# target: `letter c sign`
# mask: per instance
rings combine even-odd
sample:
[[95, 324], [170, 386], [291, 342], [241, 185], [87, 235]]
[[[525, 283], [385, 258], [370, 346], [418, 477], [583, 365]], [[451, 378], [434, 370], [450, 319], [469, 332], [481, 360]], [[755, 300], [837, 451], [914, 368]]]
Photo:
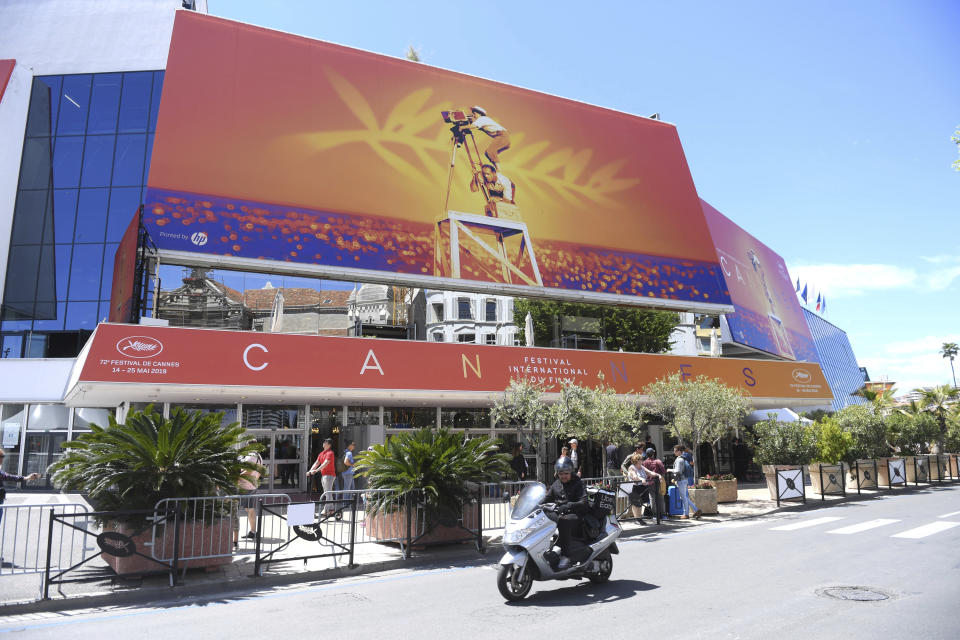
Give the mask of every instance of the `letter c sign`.
[[255, 343], [246, 347], [243, 352], [243, 361], [246, 367], [253, 371], [259, 371], [264, 369], [268, 366], [268, 362], [264, 361], [261, 365], [255, 366], [249, 362], [249, 352], [253, 349], [258, 349], [268, 354], [268, 349], [260, 344]]

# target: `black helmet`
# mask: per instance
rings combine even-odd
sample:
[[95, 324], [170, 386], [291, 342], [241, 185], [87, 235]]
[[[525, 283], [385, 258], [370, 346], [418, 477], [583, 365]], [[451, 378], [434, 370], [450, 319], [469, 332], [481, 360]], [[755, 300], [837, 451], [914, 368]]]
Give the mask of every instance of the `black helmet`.
[[555, 472], [558, 474], [562, 472], [566, 472], [573, 473], [574, 469], [573, 463], [569, 458], [565, 457], [561, 457], [555, 464]]

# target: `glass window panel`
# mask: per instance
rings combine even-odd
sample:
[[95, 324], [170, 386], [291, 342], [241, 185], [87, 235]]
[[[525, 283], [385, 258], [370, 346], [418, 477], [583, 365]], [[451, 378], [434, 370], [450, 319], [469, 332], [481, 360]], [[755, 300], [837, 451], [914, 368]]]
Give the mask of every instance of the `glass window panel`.
[[45, 76], [38, 79], [49, 87], [50, 108], [50, 121], [49, 125], [50, 131], [50, 135], [55, 135], [55, 126], [58, 120], [60, 104], [60, 99], [63, 77], [61, 76]]
[[154, 140], [154, 134], [150, 133], [147, 137], [147, 143], [145, 157], [145, 166], [143, 175], [144, 183], [145, 185], [148, 182], [152, 152], [152, 148]]
[[58, 96], [57, 91], [51, 92], [49, 85], [39, 78], [35, 77], [33, 81], [26, 134], [28, 136], [52, 136], [52, 124], [55, 120], [52, 116], [51, 107], [52, 96]]
[[26, 352], [26, 358], [42, 358], [46, 357], [47, 334], [29, 334], [27, 339]]
[[32, 320], [3, 320], [0, 324], [0, 328], [4, 331], [24, 331], [29, 330], [32, 326]]
[[472, 319], [471, 301], [467, 298], [458, 298], [458, 319]]
[[496, 301], [492, 300], [486, 300], [486, 321], [496, 321]]
[[73, 430], [90, 430], [91, 423], [104, 428], [109, 427], [109, 417], [115, 415], [115, 409], [111, 408], [75, 408], [74, 413]]
[[110, 312], [110, 303], [109, 299], [102, 299], [99, 304], [97, 315], [98, 322], [106, 322], [109, 320]]
[[54, 190], [54, 217], [55, 241], [59, 243], [72, 242], [73, 238], [74, 225], [78, 195], [78, 191], [75, 189]]
[[77, 244], [74, 248], [69, 287], [69, 300], [99, 300], [101, 268], [102, 268], [103, 245], [85, 245]]
[[113, 188], [110, 193], [109, 212], [107, 227], [107, 242], [119, 242], [141, 204], [139, 187], [127, 187], [125, 188]]
[[[112, 284], [114, 264], [118, 243], [108, 243], [104, 248], [100, 295], [100, 300], [109, 300], [112, 292]], [[103, 318], [102, 312], [98, 317]]]
[[86, 130], [88, 134], [111, 133], [116, 131], [120, 98], [122, 74], [118, 73], [106, 73], [93, 76], [93, 84], [88, 125]]
[[51, 139], [46, 137], [25, 138], [20, 173], [20, 189], [47, 189], [50, 183], [52, 158], [51, 153]]
[[98, 306], [98, 302], [70, 302], [67, 306], [65, 321], [65, 328], [68, 330], [76, 330], [81, 329], [92, 330], [96, 327]]
[[91, 80], [90, 74], [64, 76], [61, 93], [58, 99], [59, 118], [56, 135], [83, 134], [86, 128]]
[[27, 475], [35, 472], [41, 474], [42, 479], [34, 482], [33, 486], [49, 486], [49, 479], [46, 474], [47, 468], [53, 463], [62, 458], [65, 453], [61, 446], [67, 439], [67, 433], [51, 433], [49, 434], [32, 434], [26, 436], [24, 449], [25, 460], [23, 468], [23, 475]]
[[436, 425], [436, 407], [384, 407], [384, 423], [387, 428], [395, 429], [406, 428], [421, 428], [425, 427], [434, 428]]
[[27, 422], [27, 430], [39, 431], [62, 430], [66, 430], [68, 426], [69, 409], [63, 405], [31, 405], [28, 413]]
[[19, 335], [9, 335], [0, 336], [0, 358], [17, 358], [21, 357], [22, 350], [23, 336]]
[[18, 244], [40, 244], [44, 237], [44, 223], [47, 205], [52, 196], [49, 191], [30, 190], [32, 191], [22, 191], [18, 193], [14, 216], [13, 243]]
[[340, 429], [341, 421], [342, 408], [334, 406], [323, 407], [316, 406], [311, 406], [311, 432], [325, 434], [332, 432], [334, 428]]
[[113, 186], [140, 186], [143, 182], [144, 154], [146, 143], [146, 134], [126, 134], [117, 136], [117, 140], [113, 168]]
[[35, 319], [54, 319], [56, 312], [55, 303], [57, 299], [57, 293], [55, 289], [55, 260], [54, 245], [45, 243], [41, 248], [39, 268], [38, 273], [34, 276], [33, 281], [37, 290], [36, 296]]
[[460, 429], [490, 429], [490, 410], [486, 408], [443, 408], [441, 411], [441, 426], [444, 427]]
[[151, 96], [153, 81], [153, 72], [132, 72], [124, 73], [122, 94], [119, 118], [118, 131], [122, 133], [129, 132], [146, 132], [149, 117]]
[[[64, 326], [66, 302], [57, 302], [55, 308], [56, 308], [55, 317], [51, 319], [34, 321], [34, 329], [40, 331], [55, 331], [62, 330]], [[61, 291], [65, 291], [64, 287]]]
[[268, 429], [272, 430], [283, 429], [293, 429], [297, 428], [302, 407], [279, 406], [269, 405], [243, 405], [243, 427], [248, 430], [259, 429]]
[[53, 152], [53, 183], [55, 188], [70, 188], [79, 186], [82, 159], [84, 136], [64, 136], [56, 139]]
[[79, 193], [76, 225], [74, 236], [76, 242], [104, 242], [105, 230], [108, 208], [109, 190], [104, 188], [96, 189], [81, 189]]
[[115, 142], [115, 136], [109, 135], [99, 135], [97, 136], [87, 136], [83, 157], [83, 165], [81, 177], [81, 187], [100, 187], [109, 186], [111, 177]]
[[157, 71], [153, 73], [153, 79], [152, 102], [148, 129], [152, 132], [156, 130], [156, 126], [159, 107], [161, 99], [161, 92], [164, 75], [164, 71]]
[[74, 245], [56, 245], [56, 263], [57, 267], [56, 280], [58, 299], [65, 299], [68, 286], [72, 254]]
[[6, 282], [3, 301], [7, 315], [14, 309], [19, 313], [19, 318], [32, 317], [33, 307], [36, 291], [36, 281], [40, 266], [40, 245], [13, 245], [10, 250]]

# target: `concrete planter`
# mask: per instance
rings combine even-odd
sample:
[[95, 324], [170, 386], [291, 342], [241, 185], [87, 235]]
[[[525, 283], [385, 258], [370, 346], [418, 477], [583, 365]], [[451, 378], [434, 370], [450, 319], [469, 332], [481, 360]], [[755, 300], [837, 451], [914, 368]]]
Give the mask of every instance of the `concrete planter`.
[[762, 465], [762, 471], [764, 475], [770, 496], [772, 500], [778, 499], [777, 476], [776, 472], [779, 470], [788, 470], [801, 468], [801, 465]]
[[689, 496], [692, 502], [697, 506], [699, 510], [705, 514], [718, 514], [718, 493], [716, 488], [702, 489], [697, 489], [689, 488]]
[[[895, 461], [901, 459], [898, 457], [885, 457], [877, 459], [878, 471], [878, 481], [880, 487], [890, 487], [889, 469], [888, 465], [889, 461]], [[908, 467], [910, 462], [905, 462]]]
[[[818, 462], [808, 465], [807, 469], [811, 482], [813, 493], [820, 495], [826, 494], [838, 494], [843, 493], [845, 486], [845, 471], [848, 469], [844, 463], [831, 464]], [[857, 487], [854, 480], [854, 488]], [[869, 471], [872, 473], [872, 466]]]
[[952, 453], [947, 455], [949, 459], [949, 474], [952, 479], [960, 478], [960, 469], [958, 469], [958, 454]]
[[736, 479], [730, 480], [710, 480], [716, 487], [718, 503], [729, 503], [736, 502], [738, 498], [738, 483]]
[[931, 469], [928, 456], [905, 456], [905, 463], [906, 478], [908, 483], [928, 483], [931, 479]]
[[[169, 563], [174, 556], [175, 538], [172, 522], [168, 527], [158, 526], [155, 542], [151, 527], [135, 536], [130, 536], [135, 531], [123, 523], [107, 522], [102, 529], [109, 543], [100, 548], [111, 547], [116, 551], [122, 546], [108, 544], [126, 539], [133, 544], [126, 547], [128, 555], [113, 555], [105, 551], [101, 557], [118, 574], [142, 574], [165, 570], [163, 565], [133, 554], [134, 548], [136, 552]], [[221, 518], [211, 523], [195, 522], [180, 523], [179, 546], [179, 557], [200, 555], [215, 556], [178, 561], [178, 569], [191, 568], [206, 568], [230, 563], [232, 559], [232, 521], [228, 518]]]
[[856, 491], [858, 487], [857, 480], [857, 475], [859, 475], [860, 484], [859, 485], [861, 489], [877, 489], [881, 472], [885, 472], [885, 462], [878, 460], [876, 463], [877, 467], [874, 471], [874, 460], [866, 459], [858, 460], [858, 468], [851, 465], [846, 465], [847, 477], [846, 486], [847, 490]]

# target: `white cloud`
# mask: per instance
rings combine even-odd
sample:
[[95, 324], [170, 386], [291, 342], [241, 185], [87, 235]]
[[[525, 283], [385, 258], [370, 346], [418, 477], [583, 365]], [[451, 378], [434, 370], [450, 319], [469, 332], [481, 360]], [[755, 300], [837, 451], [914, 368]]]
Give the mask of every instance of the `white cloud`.
[[809, 265], [789, 266], [789, 272], [794, 279], [799, 278], [802, 286], [805, 282], [825, 293], [835, 296], [853, 296], [862, 295], [873, 291], [916, 286], [918, 274], [912, 269], [882, 264], [822, 264], [820, 265]]
[[[857, 352], [859, 364], [866, 367], [873, 380], [888, 379], [895, 382], [897, 389], [903, 394], [918, 387], [952, 383], [950, 363], [939, 354], [943, 342], [957, 342], [957, 334], [952, 335], [930, 336], [887, 343], [872, 353]], [[954, 367], [960, 367], [960, 361], [954, 361]]]

